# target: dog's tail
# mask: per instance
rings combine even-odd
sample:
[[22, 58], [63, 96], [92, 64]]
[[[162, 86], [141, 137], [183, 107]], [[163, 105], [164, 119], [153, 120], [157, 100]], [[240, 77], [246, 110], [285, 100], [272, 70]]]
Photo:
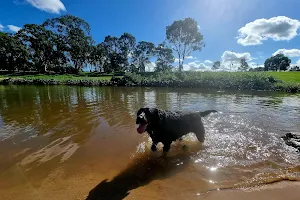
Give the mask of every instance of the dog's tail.
[[214, 110], [205, 110], [207, 111], [200, 112], [201, 117], [204, 117], [210, 114], [211, 113], [215, 113], [218, 111]]

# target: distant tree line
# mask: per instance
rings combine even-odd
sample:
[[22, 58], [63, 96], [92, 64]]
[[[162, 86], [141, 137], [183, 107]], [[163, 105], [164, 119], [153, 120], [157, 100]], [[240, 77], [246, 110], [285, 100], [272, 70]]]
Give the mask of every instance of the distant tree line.
[[[299, 71], [300, 69], [298, 66], [293, 66], [295, 67], [290, 68], [291, 59], [290, 59], [282, 54], [277, 54], [265, 60], [264, 67], [261, 67], [251, 68], [247, 62], [245, 58], [241, 58], [240, 63], [238, 69], [238, 71], [284, 71], [288, 70], [293, 71]], [[212, 66], [212, 70], [216, 70], [221, 68], [221, 64], [220, 61], [216, 61]]]
[[[84, 68], [90, 68], [90, 71], [94, 71], [107, 73], [116, 72], [145, 72], [148, 64], [155, 62], [155, 71], [169, 71], [174, 69], [173, 64], [175, 61], [174, 54], [178, 59], [178, 70], [182, 72], [184, 60], [194, 51], [201, 51], [205, 45], [203, 41], [203, 36], [199, 31], [197, 22], [191, 18], [175, 21], [170, 25], [166, 27], [166, 39], [157, 45], [147, 41], [141, 41], [137, 42], [134, 36], [126, 32], [119, 37], [109, 35], [105, 37], [103, 42], [96, 44], [90, 33], [90, 25], [85, 21], [78, 17], [70, 15], [63, 16], [49, 19], [40, 25], [36, 24], [25, 24], [23, 28], [14, 34], [0, 32], [0, 70], [6, 70], [10, 73], [17, 71], [35, 71], [41, 73], [45, 73], [49, 71], [57, 73], [78, 73]], [[291, 60], [282, 54], [278, 54], [267, 59], [264, 64], [264, 67], [254, 68], [250, 68], [245, 58], [240, 59], [239, 71], [270, 71], [287, 70], [290, 66]], [[222, 69], [220, 60], [212, 64], [212, 70]], [[299, 67], [295, 67], [291, 70], [299, 71]]]
[[79, 73], [84, 67], [89, 67], [91, 71], [95, 71], [108, 73], [115, 72], [145, 72], [147, 64], [152, 61], [156, 63], [155, 71], [167, 71], [172, 69], [172, 65], [175, 60], [173, 53], [176, 53], [179, 57], [179, 70], [182, 70], [184, 59], [194, 51], [200, 51], [204, 44], [202, 35], [199, 31], [197, 22], [191, 18], [176, 21], [171, 25], [166, 27], [166, 40], [156, 46], [152, 43], [147, 41], [141, 41], [137, 42], [134, 36], [125, 32], [119, 37], [107, 35], [102, 43], [96, 44], [90, 33], [90, 25], [85, 21], [78, 17], [70, 15], [65, 15], [60, 17], [48, 19], [42, 25], [34, 24], [27, 24], [20, 30], [14, 34], [0, 32], [0, 70], [6, 70], [11, 73], [17, 71], [36, 71], [40, 73], [44, 73], [50, 71], [58, 73]]

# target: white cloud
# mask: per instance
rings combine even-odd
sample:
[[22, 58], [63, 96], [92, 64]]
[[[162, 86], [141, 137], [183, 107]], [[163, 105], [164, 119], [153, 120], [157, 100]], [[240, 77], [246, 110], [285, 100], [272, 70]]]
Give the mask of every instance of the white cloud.
[[194, 57], [192, 56], [187, 56], [186, 59], [194, 59]]
[[[185, 59], [185, 60], [192, 59], [196, 59], [196, 57], [191, 56], [187, 56]], [[175, 58], [175, 63], [178, 63], [179, 62], [179, 58]]]
[[253, 68], [262, 67], [264, 68], [264, 64], [259, 64], [254, 62], [250, 62], [248, 63], [249, 67]]
[[11, 25], [7, 25], [7, 27], [8, 27], [10, 31], [15, 32], [17, 32], [22, 28], [17, 26]]
[[300, 49], [281, 49], [277, 50], [274, 54], [273, 52], [273, 56], [277, 55], [278, 54], [284, 54], [285, 56], [292, 57], [300, 57]]
[[66, 11], [66, 9], [63, 3], [59, 0], [26, 0], [28, 3], [37, 8], [44, 11], [51, 13], [59, 14], [62, 11]]
[[208, 65], [212, 65], [213, 63], [213, 61], [207, 60], [205, 60], [204, 63]]
[[4, 29], [4, 27], [1, 23], [0, 25], [0, 31], [3, 31]]
[[279, 17], [275, 17], [268, 19], [258, 19], [252, 22], [248, 23], [243, 27], [238, 30], [239, 36], [237, 37], [238, 39], [237, 43], [242, 45], [244, 46], [257, 45], [262, 44], [264, 40], [271, 39], [276, 40], [274, 41], [290, 40], [297, 36], [297, 31], [300, 27], [300, 21], [283, 16], [277, 16]]
[[129, 51], [128, 58], [132, 58], [132, 54], [134, 53], [130, 52]]
[[248, 61], [252, 60], [251, 54], [247, 52], [243, 53], [238, 53], [230, 51], [225, 51], [222, 56], [222, 58], [221, 56], [222, 62], [226, 62], [237, 61], [239, 62], [242, 58], [245, 58], [247, 62]]
[[300, 65], [300, 59], [299, 59], [296, 64], [299, 65]]
[[237, 70], [241, 59], [243, 58], [248, 62], [252, 60], [254, 60], [253, 59], [250, 53], [246, 52], [242, 53], [238, 53], [229, 51], [225, 51], [222, 56], [221, 58], [222, 60], [221, 64], [221, 68], [225, 70], [230, 70], [234, 71]]
[[206, 62], [202, 63], [201, 63], [194, 61], [192, 62], [190, 62], [186, 64], [183, 64], [183, 70], [186, 71], [206, 71], [211, 70], [211, 65], [213, 64], [209, 63]]
[[156, 63], [154, 62], [149, 62], [151, 63], [147, 63], [145, 66], [145, 71], [149, 72], [153, 72], [154, 71], [156, 67]]

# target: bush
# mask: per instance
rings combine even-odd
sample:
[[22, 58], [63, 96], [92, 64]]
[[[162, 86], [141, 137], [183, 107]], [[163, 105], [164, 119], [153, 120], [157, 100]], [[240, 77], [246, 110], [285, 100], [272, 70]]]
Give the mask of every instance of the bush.
[[0, 84], [35, 84], [52, 85], [56, 84], [79, 85], [95, 85], [99, 86], [106, 85], [133, 86], [165, 87], [180, 87], [197, 88], [220, 89], [254, 90], [267, 90], [293, 92], [300, 92], [300, 84], [294, 83], [290, 83], [279, 81], [270, 74], [265, 72], [181, 72], [167, 72], [145, 73], [127, 73], [123, 76], [119, 76], [108, 74], [94, 74], [82, 72], [77, 75], [45, 75], [41, 74], [21, 76], [5, 76], [0, 80]]
[[224, 89], [229, 88], [243, 90], [241, 89], [254, 90], [272, 90], [275, 88], [274, 83], [278, 82], [270, 75], [264, 73], [254, 72], [238, 72], [234, 73], [228, 72], [181, 72], [183, 73], [175, 72], [158, 72], [158, 73], [128, 74], [127, 75], [134, 82], [141, 84], [143, 86], [158, 86], [181, 87], [188, 87], [211, 88]]

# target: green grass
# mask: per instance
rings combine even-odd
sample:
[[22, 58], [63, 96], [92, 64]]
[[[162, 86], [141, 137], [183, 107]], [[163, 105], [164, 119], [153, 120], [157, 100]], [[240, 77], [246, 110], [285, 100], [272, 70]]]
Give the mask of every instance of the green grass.
[[294, 83], [300, 83], [300, 72], [265, 72], [267, 73], [274, 77], [275, 78], [279, 80], [280, 80], [291, 83], [293, 82]]
[[15, 76], [5, 75], [1, 75], [0, 78], [10, 78], [14, 79], [17, 78], [22, 78], [28, 80], [52, 80], [61, 81], [78, 80], [83, 80], [96, 81], [100, 80], [101, 81], [110, 81], [112, 77], [113, 76], [105, 76], [91, 77], [85, 76], [67, 75], [45, 75], [40, 74], [36, 75], [31, 75]]
[[[127, 73], [125, 77], [121, 82], [120, 85], [136, 86], [163, 87], [178, 87], [227, 89], [248, 90], [274, 90], [290, 92], [300, 92], [300, 72], [189, 72], [191, 71], [181, 73], [177, 72], [143, 73], [139, 74], [131, 73]], [[5, 84], [9, 83], [14, 84], [57, 84], [80, 85], [113, 85], [117, 83], [111, 81], [112, 75], [107, 74], [103, 75], [91, 76], [91, 74], [85, 73], [86, 74], [72, 75], [25, 75], [21, 76], [15, 75], [0, 75], [0, 84]], [[12, 78], [7, 81], [2, 78]], [[124, 76], [114, 76], [117, 78], [121, 78]]]
[[[300, 92], [300, 82], [287, 82], [279, 78], [275, 78], [270, 72], [192, 72], [174, 73], [170, 72], [168, 73], [155, 73], [133, 74], [128, 74], [128, 75], [134, 83], [144, 86], [176, 87], [188, 87], [207, 88], [226, 89], [249, 90], [267, 90], [271, 91], [278, 90], [276, 91], [296, 92]], [[276, 72], [279, 73], [287, 73], [285, 72]]]

